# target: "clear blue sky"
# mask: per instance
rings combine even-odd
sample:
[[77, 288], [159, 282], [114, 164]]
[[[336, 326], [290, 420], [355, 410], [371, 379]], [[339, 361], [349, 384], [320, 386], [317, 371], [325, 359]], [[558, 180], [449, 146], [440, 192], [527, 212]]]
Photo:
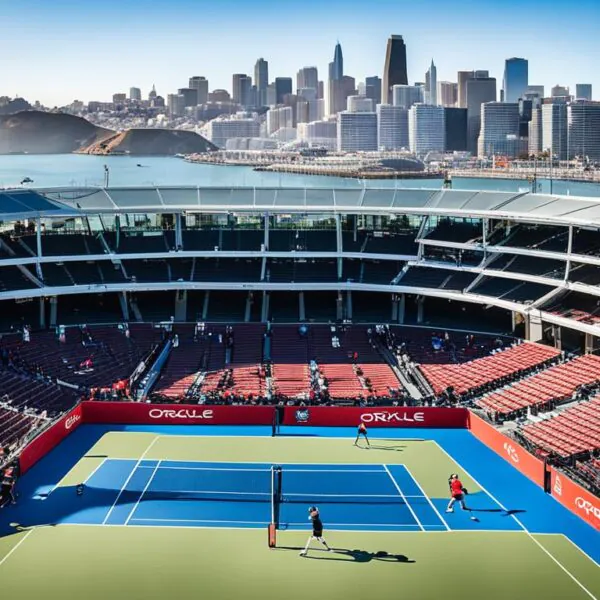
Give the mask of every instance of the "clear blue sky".
[[597, 63], [600, 52], [600, 0], [586, 0], [570, 3], [553, 0], [459, 0], [369, 0], [103, 0], [92, 3], [85, 0], [0, 0], [0, 95], [21, 96], [52, 106], [79, 100], [109, 100], [114, 92], [128, 92], [130, 86], [141, 87], [145, 98], [153, 82], [162, 96], [186, 86], [190, 75], [205, 75], [211, 88], [231, 88], [231, 73], [238, 72], [253, 74], [254, 62], [261, 56], [269, 61], [271, 79], [277, 76], [293, 76], [301, 66], [317, 65], [323, 79], [337, 40], [342, 44], [346, 72], [360, 80], [369, 75], [381, 75], [387, 38], [391, 33], [403, 35], [407, 45], [409, 81], [422, 80], [432, 57], [438, 68], [438, 80], [456, 81], [456, 70], [489, 69], [501, 87], [504, 59], [513, 56], [529, 58], [530, 84], [545, 84], [547, 93], [556, 82], [574, 88], [575, 83], [593, 83], [595, 99], [600, 99], [600, 70]]

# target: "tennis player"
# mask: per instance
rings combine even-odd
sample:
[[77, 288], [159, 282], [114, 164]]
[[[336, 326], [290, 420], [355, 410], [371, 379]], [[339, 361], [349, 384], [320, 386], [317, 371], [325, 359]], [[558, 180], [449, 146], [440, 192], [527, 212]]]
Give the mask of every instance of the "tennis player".
[[312, 534], [309, 538], [303, 551], [300, 552], [300, 556], [306, 556], [311, 542], [314, 538], [318, 541], [325, 547], [327, 551], [331, 552], [332, 550], [327, 544], [323, 538], [323, 526], [318, 508], [312, 505], [309, 509], [309, 519], [312, 523], [312, 527], [313, 529]]
[[367, 444], [367, 446], [371, 446], [370, 445], [367, 434], [367, 428], [364, 422], [361, 422], [358, 427], [356, 440], [355, 441], [354, 445], [357, 446], [360, 437], [363, 436]]
[[448, 481], [450, 489], [451, 498], [445, 513], [450, 513], [454, 512], [454, 505], [457, 501], [460, 505], [462, 510], [467, 511], [471, 510], [465, 505], [464, 497], [467, 493], [467, 491], [463, 486], [459, 478], [458, 474], [452, 474]]

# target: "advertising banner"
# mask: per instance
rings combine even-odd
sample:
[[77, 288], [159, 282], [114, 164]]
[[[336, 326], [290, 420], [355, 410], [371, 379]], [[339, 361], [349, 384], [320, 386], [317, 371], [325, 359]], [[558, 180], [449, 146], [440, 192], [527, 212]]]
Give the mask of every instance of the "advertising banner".
[[272, 425], [275, 407], [267, 406], [229, 406], [183, 405], [177, 404], [171, 405], [124, 402], [109, 402], [89, 401], [82, 404], [85, 423], [144, 424], [171, 425]]
[[573, 481], [561, 472], [554, 469], [554, 467], [550, 467], [551, 479], [551, 493], [553, 497], [569, 510], [588, 523], [597, 530], [600, 530], [600, 499]]
[[514, 440], [503, 434], [495, 427], [473, 413], [470, 413], [470, 423], [469, 427], [472, 434], [487, 446], [511, 464], [522, 473], [541, 487], [544, 487], [544, 477], [545, 467], [543, 461], [535, 457], [526, 450]]
[[330, 407], [285, 407], [284, 425], [342, 426], [357, 427], [360, 422], [364, 422], [368, 427], [400, 427], [407, 428], [411, 427], [424, 428], [466, 428], [468, 421], [468, 411], [462, 408], [392, 407], [363, 408], [359, 407]]
[[82, 423], [82, 407], [79, 405], [66, 414], [59, 420], [33, 440], [22, 450], [20, 457], [20, 465], [21, 473], [25, 473], [29, 469], [49, 452]]

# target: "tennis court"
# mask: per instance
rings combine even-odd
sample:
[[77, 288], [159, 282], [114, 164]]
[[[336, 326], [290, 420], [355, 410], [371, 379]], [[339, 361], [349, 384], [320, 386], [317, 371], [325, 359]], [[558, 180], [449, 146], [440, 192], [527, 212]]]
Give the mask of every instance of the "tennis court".
[[[501, 460], [485, 455], [480, 464], [474, 459], [487, 451], [466, 432], [431, 432], [423, 439], [380, 437], [369, 450], [353, 447], [353, 430], [323, 431], [320, 436], [275, 436], [249, 429], [195, 429], [159, 427], [111, 431], [109, 427], [84, 426], [43, 460], [21, 481], [21, 502], [0, 516], [5, 537], [0, 537], [0, 574], [22, 574], [17, 580], [5, 578], [4, 591], [22, 598], [63, 598], [77, 591], [83, 597], [141, 599], [170, 597], [245, 598], [304, 598], [316, 589], [330, 598], [378, 597], [396, 599], [400, 588], [410, 598], [513, 599], [537, 597], [587, 599], [600, 597], [598, 565], [559, 531], [564, 524], [592, 548], [598, 534], [572, 517]], [[309, 534], [308, 507], [315, 504], [320, 508], [327, 540], [335, 552], [312, 548], [306, 560], [297, 557]], [[452, 514], [444, 513], [448, 501], [447, 476], [457, 470], [469, 492], [468, 503], [477, 519], [458, 509]], [[470, 460], [468, 471], [441, 446], [446, 442], [453, 446], [459, 438]], [[503, 501], [478, 482], [489, 475], [511, 485], [502, 487]], [[267, 528], [274, 521], [278, 524], [277, 549], [269, 549]], [[458, 595], [448, 592], [448, 581], [461, 578]], [[18, 531], [8, 529], [7, 519], [21, 524]], [[26, 577], [34, 566], [36, 577]]]

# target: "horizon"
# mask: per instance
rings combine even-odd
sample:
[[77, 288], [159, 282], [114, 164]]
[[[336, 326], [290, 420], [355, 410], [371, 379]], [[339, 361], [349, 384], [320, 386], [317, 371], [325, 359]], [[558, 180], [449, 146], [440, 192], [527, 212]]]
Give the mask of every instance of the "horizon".
[[204, 0], [174, 0], [150, 5], [139, 0], [130, 0], [125, 6], [114, 0], [83, 8], [73, 0], [57, 0], [50, 5], [36, 0], [22, 0], [18, 3], [0, 0], [5, 26], [0, 45], [0, 96], [18, 97], [50, 107], [67, 105], [75, 101], [110, 101], [114, 93], [129, 93], [129, 87], [139, 87], [145, 99], [153, 84], [163, 98], [188, 84], [189, 77], [199, 75], [208, 78], [210, 91], [219, 88], [231, 90], [232, 73], [246, 73], [253, 77], [255, 60], [262, 57], [269, 62], [269, 77], [295, 77], [300, 67], [317, 66], [320, 80], [327, 80], [327, 68], [339, 39], [344, 55], [344, 71], [360, 82], [368, 76], [382, 76], [387, 39], [392, 35], [401, 35], [406, 43], [409, 83], [423, 80], [432, 58], [437, 66], [438, 81], [456, 81], [458, 70], [486, 69], [497, 81], [497, 89], [501, 88], [505, 60], [514, 56], [529, 60], [529, 84], [545, 86], [546, 96], [554, 84], [568, 86], [573, 94], [577, 83], [591, 83], [597, 99], [600, 81], [594, 58], [600, 45], [595, 37], [594, 24], [600, 22], [600, 3], [584, 0], [572, 7], [533, 0], [507, 0], [500, 11], [495, 7], [468, 0], [455, 9], [439, 0], [428, 0], [415, 6], [402, 1], [378, 0], [375, 7], [332, 0], [324, 8], [314, 0], [306, 0], [302, 7], [279, 5], [272, 0], [257, 0], [250, 6], [238, 0], [221, 0], [217, 6]]

